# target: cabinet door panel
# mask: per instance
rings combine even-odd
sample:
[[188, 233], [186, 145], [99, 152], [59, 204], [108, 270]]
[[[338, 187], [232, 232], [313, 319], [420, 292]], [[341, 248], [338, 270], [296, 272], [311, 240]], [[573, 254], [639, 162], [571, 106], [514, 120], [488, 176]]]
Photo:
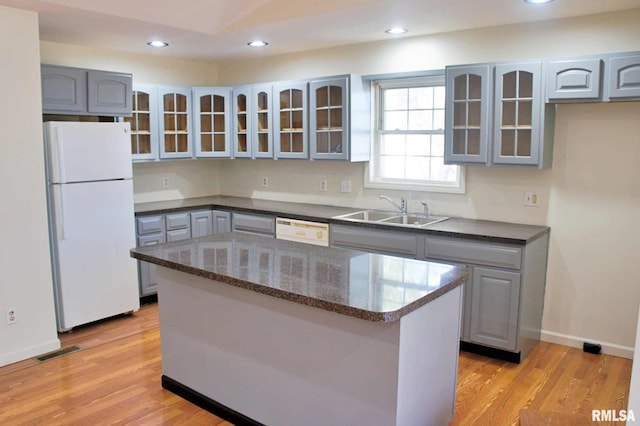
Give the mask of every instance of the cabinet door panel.
[[640, 56], [629, 56], [625, 57], [614, 57], [610, 58], [608, 63], [610, 72], [609, 77], [609, 98], [614, 99], [640, 99]]
[[[157, 272], [156, 265], [148, 262], [138, 261], [139, 285], [140, 296], [145, 296], [157, 293]], [[159, 244], [165, 242], [165, 236], [164, 232], [137, 237], [139, 238], [137, 243], [138, 247]]]
[[557, 100], [598, 100], [600, 97], [602, 60], [597, 59], [583, 60], [553, 61], [549, 62], [547, 69], [547, 97], [550, 101]]
[[213, 211], [213, 233], [231, 232], [231, 213], [224, 211]]
[[487, 345], [506, 350], [514, 351], [516, 349], [520, 290], [520, 274], [487, 268], [474, 267], [471, 301], [471, 315], [470, 338], [472, 342]]
[[335, 246], [358, 249], [367, 251], [390, 254], [414, 258], [417, 254], [417, 236], [411, 233], [370, 229], [366, 229], [353, 226], [331, 225], [330, 230], [331, 245]]
[[213, 234], [213, 228], [212, 211], [199, 211], [197, 212], [191, 212], [191, 234], [192, 238], [200, 237], [209, 235]]
[[130, 116], [132, 112], [132, 74], [94, 71], [88, 71], [88, 112], [95, 114], [104, 114]]
[[324, 159], [343, 160], [348, 159], [349, 148], [348, 143], [349, 127], [349, 77], [324, 81], [312, 81], [309, 88], [310, 92], [310, 146], [312, 159]]
[[447, 94], [445, 110], [445, 164], [486, 164], [489, 159], [489, 144], [491, 93], [490, 67], [486, 65], [467, 67], [451, 67], [446, 69], [446, 86]]
[[182, 212], [178, 213], [166, 214], [166, 227], [167, 231], [180, 229], [189, 228], [190, 224], [190, 216], [189, 212]]
[[167, 242], [171, 242], [184, 240], [192, 238], [191, 237], [191, 231], [188, 227], [187, 229], [183, 229], [177, 230], [167, 231], [166, 236]]
[[232, 153], [231, 144], [231, 129], [230, 125], [231, 107], [231, 89], [222, 87], [195, 87], [193, 91], [194, 131], [194, 136], [196, 157], [230, 158]]
[[87, 106], [87, 70], [81, 69], [43, 65], [41, 65], [42, 103], [43, 112], [47, 113], [66, 112], [75, 112], [82, 113], [86, 112]]
[[542, 121], [541, 63], [505, 64], [495, 66], [494, 128], [493, 162], [497, 164], [520, 165], [539, 165], [541, 161], [540, 152], [542, 142], [543, 131], [541, 133]]

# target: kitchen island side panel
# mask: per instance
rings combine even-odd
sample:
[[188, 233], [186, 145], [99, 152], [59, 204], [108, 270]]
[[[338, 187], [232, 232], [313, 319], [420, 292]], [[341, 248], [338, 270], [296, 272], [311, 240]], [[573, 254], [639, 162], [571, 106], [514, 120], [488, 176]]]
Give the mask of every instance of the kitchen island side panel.
[[[158, 271], [160, 318], [164, 375], [239, 413], [266, 424], [291, 425], [361, 424], [376, 425], [438, 424], [451, 418], [453, 412], [460, 306], [460, 286], [395, 322], [372, 322], [298, 304], [166, 268], [160, 267]], [[442, 315], [446, 324], [451, 324], [452, 347], [440, 354], [432, 349], [440, 344]], [[407, 397], [418, 390], [425, 391], [417, 402], [399, 404], [401, 395]], [[440, 406], [436, 420], [430, 400]], [[416, 354], [428, 354], [428, 361], [416, 360]], [[443, 387], [438, 384], [442, 377], [449, 378]], [[432, 378], [425, 375], [445, 369]], [[401, 359], [408, 362], [400, 369]]]

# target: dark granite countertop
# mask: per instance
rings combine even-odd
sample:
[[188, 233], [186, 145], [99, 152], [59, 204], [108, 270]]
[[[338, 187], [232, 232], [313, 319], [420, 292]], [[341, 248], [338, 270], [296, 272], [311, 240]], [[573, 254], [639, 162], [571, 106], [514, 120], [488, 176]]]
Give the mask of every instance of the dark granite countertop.
[[210, 279], [282, 299], [370, 321], [383, 322], [392, 322], [435, 299], [467, 281], [470, 272], [465, 267], [334, 248], [323, 247], [265, 237], [235, 233], [223, 233], [214, 235], [171, 243], [140, 247], [131, 250], [132, 257], [186, 273]]
[[295, 219], [332, 223], [408, 232], [417, 232], [437, 236], [442, 236], [510, 244], [524, 245], [550, 232], [550, 228], [545, 226], [532, 225], [451, 217], [450, 219], [421, 228], [409, 228], [384, 224], [353, 222], [333, 217], [363, 209], [343, 207], [298, 203], [225, 196], [212, 196], [177, 200], [135, 204], [135, 211], [137, 215], [152, 213], [164, 213], [191, 209], [200, 207], [204, 208], [225, 209], [254, 213], [270, 214]]

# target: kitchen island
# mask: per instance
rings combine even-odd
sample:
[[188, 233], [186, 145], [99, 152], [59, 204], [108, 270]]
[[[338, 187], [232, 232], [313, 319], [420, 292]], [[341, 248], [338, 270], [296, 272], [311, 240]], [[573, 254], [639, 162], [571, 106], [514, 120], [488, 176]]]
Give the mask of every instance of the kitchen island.
[[416, 425], [446, 424], [453, 415], [456, 384], [462, 287], [469, 277], [465, 267], [310, 245], [236, 233], [226, 233], [178, 242], [132, 249], [132, 257], [158, 265], [158, 288], [163, 366], [163, 386], [235, 424], [304, 425], [319, 424]]

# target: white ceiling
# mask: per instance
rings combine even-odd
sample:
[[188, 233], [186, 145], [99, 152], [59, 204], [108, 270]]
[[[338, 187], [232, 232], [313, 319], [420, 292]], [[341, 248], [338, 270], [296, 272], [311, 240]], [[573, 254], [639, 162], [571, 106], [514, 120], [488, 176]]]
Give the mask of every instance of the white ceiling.
[[[203, 0], [0, 0], [0, 5], [39, 12], [40, 40], [78, 45], [97, 46], [115, 50], [214, 62], [288, 53], [327, 47], [387, 39], [393, 37], [405, 37], [508, 24], [554, 19], [632, 9], [640, 7], [640, 0], [558, 0], [542, 5], [530, 5], [519, 0]], [[170, 47], [152, 50], [145, 42], [157, 38], [170, 42]], [[409, 33], [399, 36], [390, 36], [383, 30], [398, 25], [408, 28]], [[254, 39], [263, 39], [270, 43], [267, 47], [259, 49], [248, 47], [246, 43]]]

